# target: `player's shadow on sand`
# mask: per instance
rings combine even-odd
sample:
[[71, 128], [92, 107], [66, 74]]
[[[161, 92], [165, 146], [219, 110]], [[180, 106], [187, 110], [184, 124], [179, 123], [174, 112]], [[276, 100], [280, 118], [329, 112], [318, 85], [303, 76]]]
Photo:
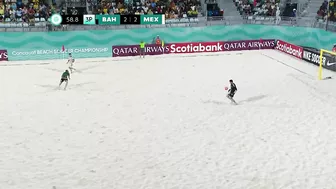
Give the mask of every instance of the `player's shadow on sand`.
[[69, 87], [70, 89], [73, 88], [78, 88], [83, 86], [86, 85], [96, 83], [94, 82], [83, 82], [85, 83], [72, 84], [71, 87], [69, 83]]
[[[55, 90], [60, 90], [59, 86], [57, 85], [42, 85], [38, 84], [35, 86], [37, 86], [48, 89], [49, 90], [44, 92], [49, 92]], [[85, 85], [92, 84], [96, 82], [85, 82], [83, 83], [73, 84], [69, 84], [68, 89], [73, 89], [81, 87]], [[62, 87], [61, 88], [62, 90]]]
[[[240, 104], [244, 103], [257, 101], [261, 100], [267, 96], [268, 95], [259, 95], [257, 96], [251, 97], [241, 101], [237, 101], [238, 104]], [[222, 101], [210, 100], [206, 100], [208, 101], [203, 101], [203, 103], [207, 104], [209, 103], [219, 105], [228, 104], [230, 103], [229, 99], [228, 101]]]
[[218, 105], [229, 104], [226, 102], [222, 101], [210, 100], [206, 100], [208, 101], [203, 101], [203, 103], [207, 104], [211, 104], [209, 103]]
[[266, 97], [268, 96], [264, 95], [259, 95], [257, 96], [251, 97], [244, 100], [240, 101], [240, 103], [252, 102], [261, 100], [265, 98]]

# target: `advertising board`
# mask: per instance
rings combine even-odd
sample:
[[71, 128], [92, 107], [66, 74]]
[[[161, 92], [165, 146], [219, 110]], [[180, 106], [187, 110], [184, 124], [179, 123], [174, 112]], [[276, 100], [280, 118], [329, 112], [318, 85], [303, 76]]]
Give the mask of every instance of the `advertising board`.
[[301, 59], [302, 59], [303, 53], [303, 48], [299, 46], [280, 40], [277, 40], [275, 48], [276, 49], [280, 51], [295, 57]]
[[[259, 40], [251, 40], [229, 41], [207, 42], [196, 42], [176, 43], [172, 43], [164, 45], [164, 46], [152, 44], [146, 45], [145, 48], [146, 55], [176, 54], [193, 53], [216, 52], [231, 51], [250, 50], [273, 49], [275, 45], [275, 39], [267, 39], [263, 40], [257, 39]], [[124, 46], [112, 46], [112, 57], [129, 56], [135, 56], [139, 55], [139, 51], [140, 49], [139, 45], [128, 45]]]
[[[317, 66], [321, 65], [320, 64], [320, 54], [319, 50], [315, 50], [311, 48], [303, 48], [303, 54], [302, 59]], [[323, 53], [322, 56], [322, 66], [327, 69], [329, 70], [336, 71], [336, 56], [327, 53]]]
[[0, 50], [0, 61], [8, 61], [8, 54], [7, 50]]

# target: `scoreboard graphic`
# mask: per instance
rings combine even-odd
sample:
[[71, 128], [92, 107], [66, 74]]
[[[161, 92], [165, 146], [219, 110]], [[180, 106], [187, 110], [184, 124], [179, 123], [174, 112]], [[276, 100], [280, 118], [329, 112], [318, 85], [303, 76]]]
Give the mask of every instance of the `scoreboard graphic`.
[[55, 26], [62, 25], [161, 25], [165, 24], [165, 15], [163, 14], [147, 15], [94, 15], [90, 14], [84, 15], [65, 15], [55, 14], [53, 15], [52, 15], [50, 20], [51, 24]]

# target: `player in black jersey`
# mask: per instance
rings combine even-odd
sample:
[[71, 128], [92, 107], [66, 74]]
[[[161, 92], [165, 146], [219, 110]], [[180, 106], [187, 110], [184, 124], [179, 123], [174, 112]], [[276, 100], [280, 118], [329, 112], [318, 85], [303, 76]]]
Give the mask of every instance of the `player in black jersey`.
[[65, 73], [64, 71], [61, 77], [60, 84], [59, 82], [59, 87], [61, 87], [62, 83], [65, 82], [66, 83], [64, 89], [65, 91], [68, 85], [68, 80], [70, 80], [70, 74], [68, 70], [65, 70]]
[[237, 90], [236, 84], [234, 83], [232, 79], [230, 81], [229, 79], [230, 85], [230, 90], [229, 88], [227, 98], [229, 98], [233, 103], [237, 104], [235, 100], [233, 98]]

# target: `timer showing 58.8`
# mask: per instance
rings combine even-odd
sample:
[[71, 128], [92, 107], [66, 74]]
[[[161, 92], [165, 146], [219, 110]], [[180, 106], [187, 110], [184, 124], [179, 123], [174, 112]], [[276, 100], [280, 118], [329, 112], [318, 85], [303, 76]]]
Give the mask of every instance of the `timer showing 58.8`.
[[83, 23], [83, 15], [66, 15], [54, 14], [53, 16], [52, 14], [51, 21], [52, 25], [56, 26], [61, 25], [65, 25], [69, 24], [73, 25], [75, 24], [82, 25]]

